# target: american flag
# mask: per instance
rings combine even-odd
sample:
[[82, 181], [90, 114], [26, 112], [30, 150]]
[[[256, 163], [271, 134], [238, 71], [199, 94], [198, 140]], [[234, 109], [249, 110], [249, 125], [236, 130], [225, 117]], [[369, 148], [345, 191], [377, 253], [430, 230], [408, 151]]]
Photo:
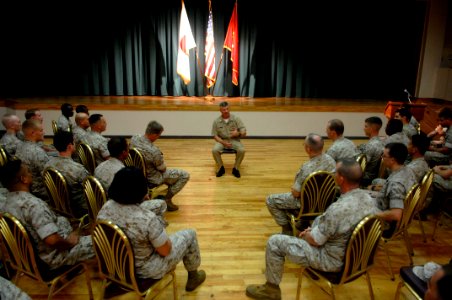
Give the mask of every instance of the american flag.
[[208, 89], [214, 84], [216, 79], [215, 72], [215, 49], [214, 42], [213, 23], [213, 19], [212, 14], [211, 7], [209, 7], [209, 16], [207, 29], [205, 49], [205, 70], [206, 84]]

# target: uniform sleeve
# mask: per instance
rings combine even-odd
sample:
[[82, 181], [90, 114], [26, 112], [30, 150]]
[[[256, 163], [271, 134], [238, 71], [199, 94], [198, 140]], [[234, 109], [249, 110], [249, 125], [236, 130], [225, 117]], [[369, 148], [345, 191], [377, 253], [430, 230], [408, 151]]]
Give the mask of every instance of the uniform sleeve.
[[404, 187], [401, 183], [388, 181], [388, 196], [390, 200], [389, 201], [389, 207], [390, 209], [397, 208], [403, 209], [404, 207], [403, 201], [404, 201], [407, 192]]
[[58, 226], [54, 222], [55, 216], [48, 206], [44, 202], [42, 203], [35, 202], [30, 208], [24, 211], [29, 212], [27, 223], [31, 223], [31, 224], [36, 231], [39, 236], [42, 240], [53, 234], [58, 232]]
[[339, 222], [342, 220], [341, 217], [334, 214], [334, 208], [330, 206], [331, 209], [329, 209], [323, 214], [318, 217], [313, 224], [312, 231], [311, 229], [311, 234], [314, 240], [318, 245], [322, 245], [326, 243], [334, 234], [336, 230], [339, 226]]
[[156, 216], [153, 212], [149, 211], [150, 216], [149, 217], [149, 222], [147, 226], [148, 230], [149, 228], [148, 234], [148, 238], [152, 245], [156, 248], [163, 246], [167, 241], [168, 237], [165, 230], [163, 226]]

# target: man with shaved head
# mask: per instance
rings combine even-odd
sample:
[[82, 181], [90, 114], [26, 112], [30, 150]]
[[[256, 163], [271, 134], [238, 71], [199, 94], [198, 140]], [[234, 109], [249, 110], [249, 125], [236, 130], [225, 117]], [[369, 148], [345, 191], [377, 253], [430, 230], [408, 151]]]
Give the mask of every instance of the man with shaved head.
[[327, 272], [339, 272], [343, 266], [343, 260], [348, 241], [356, 225], [365, 217], [369, 215], [374, 215], [379, 212], [375, 202], [370, 196], [368, 192], [359, 188], [362, 172], [360, 165], [353, 159], [346, 159], [337, 163], [335, 177], [336, 184], [340, 187], [341, 195], [338, 200], [329, 206], [325, 212], [314, 220], [312, 226], [303, 231], [296, 237], [279, 234], [272, 235], [267, 242], [266, 253], [266, 283], [262, 285], [249, 285], [246, 289], [246, 295], [254, 299], [281, 299], [281, 291], [279, 286], [284, 270], [285, 258], [304, 267], [308, 267]]
[[76, 147], [83, 139], [87, 133], [90, 126], [89, 120], [89, 116], [88, 114], [83, 112], [80, 112], [75, 115], [75, 124], [72, 129], [72, 132], [74, 136], [74, 143]]
[[0, 140], [1, 146], [11, 155], [15, 155], [17, 148], [22, 142], [21, 140], [17, 138], [16, 134], [21, 130], [21, 122], [18, 116], [13, 114], [5, 114], [2, 119], [2, 123], [6, 130], [6, 132]]
[[286, 210], [300, 209], [301, 205], [300, 206], [301, 187], [306, 178], [312, 173], [316, 171], [333, 171], [336, 165], [334, 159], [327, 154], [323, 153], [324, 140], [320, 135], [311, 133], [305, 139], [304, 148], [309, 157], [309, 161], [305, 162], [300, 168], [296, 176], [290, 192], [269, 195], [266, 201], [267, 207], [278, 225], [282, 227], [282, 234], [292, 235], [292, 228], [286, 214]]

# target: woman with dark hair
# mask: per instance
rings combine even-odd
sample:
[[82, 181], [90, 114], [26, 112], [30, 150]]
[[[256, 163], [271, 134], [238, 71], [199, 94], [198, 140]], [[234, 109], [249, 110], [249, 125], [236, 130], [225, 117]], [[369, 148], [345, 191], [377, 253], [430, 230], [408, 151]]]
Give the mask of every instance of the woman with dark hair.
[[140, 169], [132, 167], [125, 167], [117, 172], [109, 189], [108, 194], [110, 199], [105, 203], [99, 212], [98, 219], [109, 220], [121, 228], [129, 239], [134, 250], [136, 271], [139, 278], [148, 278], [159, 279], [172, 269], [182, 260], [188, 273], [188, 278], [185, 291], [194, 291], [207, 277], [203, 270], [197, 271], [201, 261], [199, 248], [196, 233], [193, 229], [180, 230], [170, 236], [166, 235], [164, 218], [158, 216], [152, 211], [157, 200], [143, 201], [148, 199], [147, 180]]

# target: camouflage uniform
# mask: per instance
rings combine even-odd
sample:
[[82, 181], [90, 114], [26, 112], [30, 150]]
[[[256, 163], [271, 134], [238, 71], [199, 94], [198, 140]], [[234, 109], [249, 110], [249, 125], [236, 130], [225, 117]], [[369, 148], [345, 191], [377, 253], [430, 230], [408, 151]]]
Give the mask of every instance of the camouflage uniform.
[[329, 155], [333, 158], [336, 162], [342, 159], [349, 158], [350, 158], [354, 159], [359, 153], [357, 148], [355, 144], [350, 140], [344, 137], [339, 137], [341, 138], [336, 139], [331, 146], [326, 152]]
[[[430, 164], [430, 163], [439, 164], [447, 164], [451, 162], [451, 159], [452, 151], [448, 154], [444, 154], [439, 152], [431, 151], [427, 151], [424, 155], [425, 160]], [[446, 147], [450, 149], [452, 149], [452, 128], [451, 128], [446, 131], [445, 136], [445, 142], [444, 147]]]
[[82, 185], [83, 181], [90, 174], [83, 165], [72, 160], [72, 158], [68, 157], [58, 156], [60, 157], [51, 157], [49, 161], [45, 164], [44, 168], [52, 167], [61, 173], [64, 177], [67, 183], [70, 194], [71, 200], [71, 208], [75, 217], [81, 217], [88, 212], [87, 202], [85, 198]]
[[64, 116], [65, 115], [60, 115], [60, 116], [57, 121], [57, 126], [59, 130], [66, 131], [72, 131], [73, 124], [72, 124], [71, 120]]
[[10, 192], [7, 197], [7, 203], [5, 207], [5, 211], [13, 215], [20, 220], [27, 230], [35, 244], [40, 258], [49, 265], [51, 269], [57, 268], [66, 265], [72, 265], [78, 262], [87, 260], [94, 257], [94, 253], [91, 236], [80, 236], [78, 244], [69, 250], [59, 250], [51, 248], [45, 244], [44, 239], [53, 234], [58, 233], [62, 238], [66, 239], [73, 230], [68, 220], [61, 216], [56, 216], [46, 203], [40, 199], [27, 192], [21, 191], [16, 192]]
[[0, 140], [0, 143], [3, 148], [11, 155], [15, 155], [17, 149], [20, 144], [22, 144], [22, 140], [18, 139], [16, 135], [11, 133], [6, 132], [2, 137]]
[[390, 174], [380, 191], [376, 193], [376, 199], [378, 208], [383, 211], [395, 208], [404, 209], [404, 204], [403, 202], [408, 192], [414, 184], [418, 183], [417, 182], [413, 171], [405, 166], [402, 166], [400, 169], [395, 171]]
[[[138, 149], [143, 155], [146, 166], [147, 178], [151, 188], [160, 185], [164, 183], [168, 185], [168, 193], [174, 196], [183, 188], [188, 181], [190, 176], [187, 171], [180, 169], [168, 169], [164, 161], [163, 155], [159, 148], [156, 146], [143, 135], [137, 135], [131, 138], [130, 146]], [[166, 171], [162, 171], [166, 169]]]
[[42, 174], [45, 164], [49, 161], [49, 157], [46, 152], [42, 149], [38, 143], [30, 141], [25, 140], [18, 148], [16, 151], [16, 156], [28, 165], [33, 177], [33, 181], [30, 189], [32, 194], [42, 199], [49, 199], [44, 185]]
[[6, 204], [6, 199], [9, 192], [8, 189], [1, 187], [0, 188], [0, 213], [4, 211], [4, 207]]
[[[424, 208], [430, 207], [434, 211], [443, 208], [439, 207], [442, 201], [448, 202], [452, 189], [452, 176], [447, 179], [444, 178], [438, 174], [435, 173], [433, 178], [432, 187], [429, 191], [427, 197], [425, 201]], [[448, 168], [452, 170], [452, 165], [449, 165]]]
[[[182, 260], [187, 271], [195, 271], [200, 265], [201, 259], [195, 230], [190, 229], [180, 230], [168, 237], [164, 227], [161, 221], [146, 205], [155, 201], [155, 200], [146, 201], [140, 204], [135, 204], [125, 205], [118, 203], [113, 200], [109, 200], [104, 205], [99, 212], [97, 219], [110, 220], [124, 231], [132, 245], [135, 257], [135, 263], [137, 275], [141, 278], [151, 278], [158, 279], [172, 269]], [[172, 242], [172, 248], [170, 253], [167, 257], [159, 255], [155, 248], [162, 246], [168, 239]]]
[[87, 131], [86, 136], [81, 140], [90, 146], [94, 154], [96, 162], [96, 165], [98, 165], [104, 161], [110, 156], [110, 154], [108, 150], [108, 143], [109, 139], [103, 136], [99, 133], [94, 131]]
[[[212, 126], [212, 134], [213, 136], [217, 135], [218, 136], [225, 141], [232, 143], [232, 148], [237, 151], [234, 168], [239, 169], [244, 157], [245, 153], [245, 149], [239, 138], [240, 137], [230, 138], [230, 132], [236, 129], [240, 132], [247, 131], [241, 119], [231, 113], [228, 123], [221, 116], [215, 119]], [[221, 156], [221, 152], [225, 147], [220, 143], [216, 142], [212, 150], [212, 154], [216, 163], [218, 167], [223, 166], [223, 162]]]
[[124, 163], [118, 159], [114, 157], [110, 157], [107, 161], [102, 162], [101, 164], [97, 166], [95, 170], [94, 175], [100, 182], [103, 186], [107, 192], [109, 188], [117, 171], [125, 167]]
[[405, 133], [408, 138], [411, 139], [412, 136], [418, 134], [418, 132], [417, 130], [412, 124], [408, 123], [403, 125], [403, 133]]
[[[288, 220], [285, 211], [292, 209], [300, 209], [300, 198], [294, 198], [291, 191], [286, 193], [276, 194], [272, 194], [268, 196], [266, 201], [267, 207], [277, 224], [283, 226], [288, 224]], [[335, 160], [327, 154], [322, 154], [312, 158], [301, 166], [295, 177], [295, 179], [292, 188], [300, 193], [301, 187], [306, 178], [312, 173], [316, 171], [333, 171], [336, 166]]]
[[367, 215], [373, 215], [379, 212], [374, 202], [366, 191], [359, 189], [354, 189], [343, 195], [334, 203], [330, 205], [324, 213], [316, 218], [312, 225], [311, 235], [320, 246], [315, 248], [306, 241], [297, 237], [293, 237], [280, 234], [276, 234], [270, 237], [267, 243], [266, 252], [266, 269], [265, 273], [267, 281], [276, 285], [280, 284], [284, 270], [284, 264], [286, 255], [291, 262], [301, 265], [305, 267], [309, 266], [323, 271], [332, 272], [338, 272], [342, 267], [347, 243], [356, 225]]
[[367, 143], [359, 146], [358, 147], [359, 152], [365, 154], [367, 159], [367, 163], [365, 171], [363, 175], [363, 180], [364, 185], [368, 185], [374, 179], [378, 177], [379, 170], [381, 157], [384, 151], [384, 145], [381, 139], [377, 136], [370, 138]]
[[414, 175], [415, 175], [416, 180], [419, 184], [422, 180], [424, 176], [430, 169], [427, 163], [424, 158], [425, 157], [421, 157], [413, 160], [409, 163], [406, 166], [412, 170]]
[[76, 125], [75, 124], [72, 128], [72, 130], [74, 138], [74, 145], [77, 146], [84, 138], [88, 131]]
[[386, 145], [390, 143], [401, 143], [408, 147], [409, 140], [408, 136], [404, 133], [403, 132], [399, 132], [387, 137], [386, 138], [384, 141], [384, 145]]
[[0, 299], [5, 300], [31, 300], [31, 298], [23, 291], [10, 281], [0, 276]]
[[[444, 179], [444, 178], [437, 174], [435, 174], [434, 177], [433, 182], [434, 186], [438, 188], [443, 191], [451, 191], [452, 189], [452, 177], [447, 178], [449, 179]], [[452, 165], [449, 165], [448, 168], [451, 169], [452, 169]]]

